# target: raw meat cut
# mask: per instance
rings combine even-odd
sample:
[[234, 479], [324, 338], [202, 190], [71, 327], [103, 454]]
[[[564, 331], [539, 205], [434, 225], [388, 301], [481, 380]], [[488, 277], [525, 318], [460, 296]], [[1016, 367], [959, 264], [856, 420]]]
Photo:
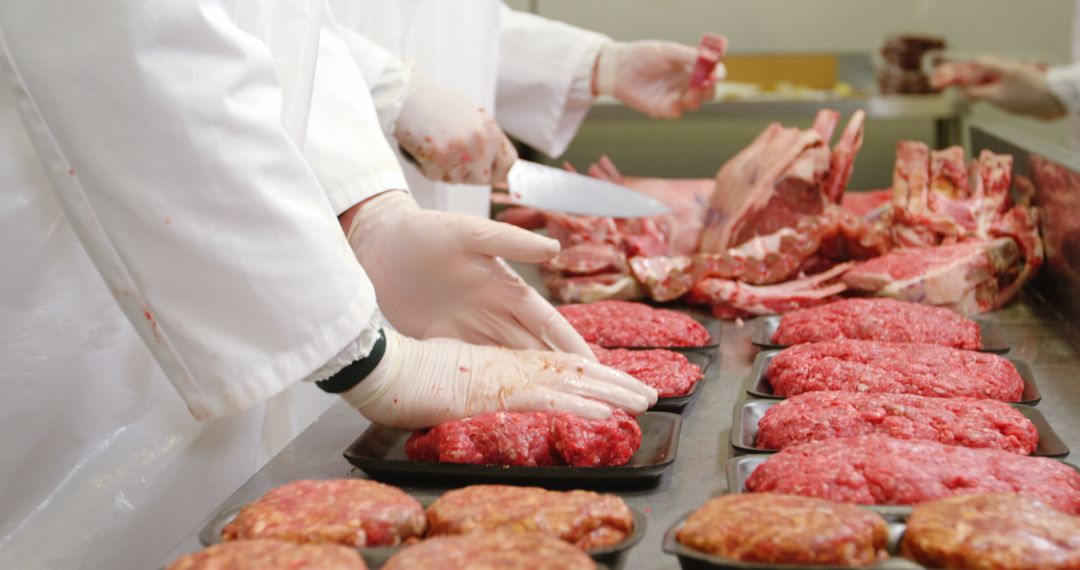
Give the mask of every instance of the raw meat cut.
[[825, 565], [849, 567], [868, 566], [887, 558], [888, 528], [886, 522], [877, 514], [846, 504], [801, 496], [770, 494], [732, 494], [714, 498], [690, 515], [675, 537], [679, 542], [695, 550], [738, 561], [765, 564]]
[[1024, 383], [1013, 363], [998, 355], [958, 349], [933, 344], [866, 341], [848, 339], [796, 345], [783, 350], [774, 357], [765, 374], [777, 395], [788, 397], [808, 392], [827, 391], [909, 394], [941, 398], [962, 397], [1016, 402], [1022, 399]]
[[858, 192], [847, 192], [842, 195], [841, 205], [845, 210], [855, 215], [865, 218], [879, 218], [885, 210], [891, 210], [892, 194], [891, 189]]
[[234, 519], [223, 530], [222, 537], [225, 541], [270, 538], [299, 543], [337, 543], [356, 547], [393, 546], [424, 536], [425, 516], [422, 506], [413, 498], [395, 487], [364, 479], [340, 479], [336, 480], [301, 480], [277, 487], [241, 509]]
[[771, 456], [755, 470], [746, 481], [747, 491], [793, 494], [866, 505], [913, 505], [955, 495], [994, 492], [1015, 492], [1042, 501], [1065, 513], [1080, 514], [1080, 472], [1063, 462], [990, 449], [976, 449], [925, 441], [902, 440], [879, 436], [865, 436], [819, 441], [788, 447]]
[[548, 274], [545, 278], [545, 285], [553, 297], [565, 303], [591, 303], [607, 300], [626, 300], [642, 298], [642, 290], [638, 283], [631, 275], [624, 273], [602, 273], [590, 275], [568, 276], [560, 274]]
[[683, 256], [655, 256], [647, 257], [642, 256], [631, 258], [630, 263], [632, 275], [652, 300], [659, 302], [668, 302], [683, 296], [694, 287], [694, 278], [691, 273], [694, 263], [691, 257]]
[[586, 341], [605, 347], [683, 347], [704, 346], [710, 343], [709, 333], [703, 325], [686, 314], [664, 309], [656, 309], [640, 303], [620, 301], [604, 301], [588, 304], [570, 304], [559, 306], [558, 310]]
[[1073, 569], [1080, 568], [1080, 518], [1059, 512], [1035, 500], [1013, 493], [992, 493], [976, 495], [961, 495], [917, 506], [908, 520], [902, 543], [903, 555], [932, 568], [1004, 568]]
[[727, 47], [727, 37], [705, 31], [699, 43], [697, 57], [691, 76], [690, 87], [695, 88], [707, 88], [716, 82], [712, 77], [716, 67], [725, 54]]
[[972, 350], [976, 350], [982, 347], [981, 332], [977, 323], [950, 310], [888, 299], [844, 299], [817, 307], [791, 312], [782, 316], [771, 341], [782, 346], [839, 339], [876, 340], [894, 342], [921, 342]]
[[597, 566], [585, 552], [558, 539], [539, 532], [502, 532], [432, 537], [394, 554], [382, 568], [386, 570], [437, 570], [460, 569], [493, 570], [596, 570]]
[[[995, 309], [1009, 302], [1038, 270], [1043, 258], [1042, 244], [1038, 234], [1038, 213], [1029, 204], [1033, 191], [1029, 180], [1017, 180], [1018, 202], [1012, 206], [1012, 157], [984, 150], [973, 164], [966, 165], [963, 151], [959, 146], [932, 152], [922, 143], [904, 141], [898, 145], [893, 187], [892, 236], [897, 245], [913, 248], [872, 262], [873, 270], [857, 269], [848, 284], [856, 289], [880, 295], [951, 307], [965, 314], [975, 314]], [[919, 265], [919, 272], [909, 274], [903, 283], [894, 284], [883, 275], [895, 266], [908, 267]]]
[[[859, 110], [853, 114], [839, 140], [832, 150], [830, 162], [830, 168], [825, 182], [823, 191], [827, 199], [833, 203], [840, 203], [854, 168], [854, 160], [862, 145], [865, 119], [865, 111]], [[827, 141], [830, 137], [824, 137]]]
[[429, 536], [486, 533], [501, 530], [519, 532], [539, 532], [558, 538], [584, 550], [594, 550], [613, 546], [623, 541], [634, 529], [633, 514], [625, 502], [618, 496], [578, 490], [564, 492], [547, 490], [542, 488], [495, 485], [475, 485], [446, 492], [428, 508]]
[[783, 127], [777, 123], [770, 124], [750, 145], [726, 163], [717, 174], [715, 190], [711, 197], [699, 252], [717, 253], [739, 245], [756, 235], [766, 235], [796, 224], [803, 216], [821, 214], [827, 201], [820, 187], [827, 175], [830, 159], [828, 146], [821, 133], [831, 131], [839, 117], [834, 111], [820, 111], [813, 128], [806, 130]]
[[1020, 252], [1015, 241], [1007, 237], [989, 241], [976, 241], [932, 247], [899, 249], [861, 263], [843, 276], [843, 282], [852, 290], [901, 300], [945, 307], [964, 315], [978, 314], [997, 305], [997, 299], [1002, 287], [998, 280], [1004, 276], [1011, 276], [1020, 261]]
[[932, 398], [908, 394], [841, 392], [823, 391], [804, 393], [780, 402], [769, 408], [758, 423], [756, 446], [765, 449], [778, 449], [811, 441], [866, 435], [881, 435], [901, 439], [925, 440], [968, 447], [999, 449], [1024, 454], [1032, 454], [1038, 446], [1038, 432], [1033, 423], [1017, 410], [1002, 402], [964, 398]]
[[590, 347], [600, 363], [617, 369], [629, 374], [643, 383], [656, 389], [660, 398], [683, 396], [691, 391], [696, 383], [702, 379], [702, 369], [689, 361], [684, 355], [677, 352], [661, 349], [647, 350], [605, 349], [591, 343]]
[[851, 266], [843, 264], [822, 273], [774, 285], [760, 286], [747, 285], [737, 281], [714, 278], [707, 278], [698, 283], [687, 297], [688, 302], [710, 305], [714, 316], [720, 318], [734, 318], [774, 314], [815, 306], [830, 301], [847, 288], [844, 284], [832, 282]]
[[546, 466], [567, 464], [578, 467], [625, 465], [641, 445], [641, 431], [636, 421], [622, 410], [615, 410], [609, 420], [586, 420], [568, 413], [556, 412], [494, 412], [440, 424], [428, 430], [417, 431], [407, 441], [405, 447], [407, 456], [414, 461], [525, 466]]
[[168, 566], [166, 570], [256, 570], [306, 568], [325, 570], [367, 570], [367, 566], [356, 550], [338, 544], [301, 544], [269, 539], [253, 539], [217, 544], [200, 551], [182, 556]]

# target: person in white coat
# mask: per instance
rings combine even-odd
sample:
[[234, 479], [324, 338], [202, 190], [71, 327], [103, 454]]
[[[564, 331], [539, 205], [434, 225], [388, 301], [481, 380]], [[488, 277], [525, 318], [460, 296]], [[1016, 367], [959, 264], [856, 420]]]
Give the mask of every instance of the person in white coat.
[[[373, 93], [385, 132], [418, 163], [405, 165], [406, 175], [420, 203], [428, 207], [488, 215], [490, 184], [502, 180], [517, 154], [499, 127], [528, 145], [551, 156], [563, 154], [598, 94], [611, 96], [652, 117], [676, 118], [712, 97], [716, 78], [694, 88], [689, 84], [697, 50], [674, 42], [654, 41], [617, 42], [604, 35], [507, 8], [498, 0], [329, 0], [336, 17], [356, 35], [346, 34], [349, 42], [375, 42], [392, 53], [365, 50], [372, 55], [360, 63]], [[723, 65], [717, 67], [717, 77], [723, 74]]]
[[[465, 218], [425, 218], [457, 233], [391, 233], [378, 206], [400, 200], [406, 185], [379, 129], [355, 55], [337, 33], [320, 0], [84, 3], [70, 0], [0, 3], [0, 154], [3, 280], [0, 426], [8, 435], [0, 462], [0, 568], [146, 568], [253, 472], [259, 455], [272, 454], [327, 403], [299, 407], [295, 399], [317, 400], [305, 379], [341, 396], [375, 422], [411, 428], [494, 409], [566, 409], [587, 417], [604, 417], [612, 405], [638, 412], [655, 399], [655, 391], [578, 355], [482, 347], [451, 340], [418, 341], [381, 326], [371, 283], [355, 257], [362, 251], [380, 251], [383, 270], [414, 280], [416, 253], [434, 251], [464, 262], [444, 290], [459, 291], [499, 265], [495, 253], [538, 262], [557, 250], [548, 240]], [[508, 345], [573, 347], [579, 340], [555, 318], [520, 324]], [[448, 295], [426, 301], [446, 327], [499, 337], [509, 330], [442, 310], [439, 301], [481, 303], [475, 296]], [[495, 285], [499, 292], [522, 293], [513, 279]], [[477, 311], [498, 317], [504, 309], [491, 302]]]

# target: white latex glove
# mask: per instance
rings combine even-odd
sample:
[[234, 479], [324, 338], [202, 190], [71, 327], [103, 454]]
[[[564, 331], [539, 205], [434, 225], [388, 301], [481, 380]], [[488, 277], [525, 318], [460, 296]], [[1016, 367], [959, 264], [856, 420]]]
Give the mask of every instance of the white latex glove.
[[414, 159], [425, 177], [433, 180], [453, 183], [486, 184], [505, 181], [507, 172], [517, 157], [517, 151], [491, 115], [458, 92], [439, 87], [421, 78], [413, 91], [405, 100], [394, 127], [394, 135], [402, 149]]
[[722, 63], [716, 66], [712, 80], [698, 87], [691, 87], [691, 79], [697, 56], [696, 48], [673, 42], [648, 40], [627, 43], [613, 42], [603, 47], [598, 57], [594, 77], [594, 90], [597, 94], [614, 96], [629, 106], [652, 117], [672, 119], [680, 117], [684, 111], [698, 109], [704, 101], [712, 100], [715, 90], [715, 80], [723, 77], [725, 69]]
[[930, 81], [936, 87], [954, 85], [960, 87], [968, 98], [988, 102], [1008, 112], [1048, 119], [1057, 118], [1067, 114], [1064, 105], [1049, 88], [1044, 69], [1034, 64], [983, 55], [972, 62], [945, 63], [935, 68]]
[[407, 335], [418, 338], [448, 337], [478, 344], [568, 352], [594, 358], [586, 343], [558, 311], [497, 257], [525, 263], [539, 263], [553, 258], [559, 251], [559, 242], [519, 228], [474, 216], [420, 209], [408, 193], [397, 191], [382, 194], [362, 204], [347, 233], [353, 251], [373, 283], [381, 311], [395, 328]]
[[571, 354], [477, 346], [450, 339], [415, 340], [385, 329], [387, 345], [383, 359], [369, 376], [341, 396], [373, 423], [405, 429], [417, 429], [493, 411], [565, 411], [589, 419], [608, 419], [614, 406], [636, 416], [656, 402], [657, 392], [626, 374]]

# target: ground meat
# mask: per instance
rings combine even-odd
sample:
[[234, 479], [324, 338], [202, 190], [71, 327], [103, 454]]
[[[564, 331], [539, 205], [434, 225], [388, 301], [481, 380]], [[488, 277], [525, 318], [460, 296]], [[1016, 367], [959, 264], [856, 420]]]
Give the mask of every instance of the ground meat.
[[428, 508], [429, 536], [505, 530], [517, 532], [539, 532], [554, 536], [585, 550], [593, 550], [612, 546], [621, 542], [633, 531], [633, 514], [621, 497], [587, 491], [550, 491], [542, 488], [493, 485], [476, 485], [445, 493]]
[[772, 339], [775, 344], [788, 345], [839, 339], [853, 339], [928, 343], [964, 349], [976, 350], [982, 347], [981, 333], [977, 323], [948, 309], [882, 298], [868, 299], [845, 299], [815, 307], [791, 312], [783, 315]]
[[268, 539], [258, 539], [222, 543], [181, 557], [168, 566], [167, 570], [254, 570], [316, 568], [320, 570], [366, 570], [367, 566], [356, 550], [337, 544], [296, 544], [284, 541]]
[[1080, 518], [1058, 512], [1037, 501], [1015, 494], [983, 494], [958, 496], [922, 505], [916, 508], [908, 521], [901, 547], [905, 555], [933, 568], [1060, 569], [1080, 569]]
[[1043, 501], [1064, 512], [1080, 515], [1080, 472], [1065, 463], [1053, 459], [1025, 456], [998, 450], [968, 448], [932, 442], [903, 440], [877, 436], [864, 436], [820, 441], [788, 447], [773, 455], [755, 469], [745, 483], [747, 491], [794, 494], [867, 505], [912, 505], [955, 495], [992, 492], [1017, 492]]
[[735, 494], [721, 496], [711, 500], [690, 515], [676, 537], [679, 542], [695, 550], [739, 561], [769, 564], [833, 565], [840, 566], [869, 566], [887, 557], [888, 526], [880, 516], [861, 508], [819, 499], [788, 495]]
[[756, 446], [767, 449], [778, 449], [811, 441], [865, 435], [881, 435], [901, 439], [935, 441], [946, 444], [978, 448], [990, 448], [1025, 454], [1032, 454], [1038, 446], [1038, 431], [1034, 424], [1017, 410], [1002, 402], [964, 398], [933, 398], [904, 394], [872, 394], [849, 392], [810, 392], [782, 401], [768, 409], [759, 422]]
[[641, 445], [641, 431], [635, 419], [621, 410], [615, 410], [608, 420], [586, 420], [568, 413], [552, 412], [531, 412], [527, 413], [495, 412], [441, 424], [429, 430], [416, 431], [405, 445], [407, 456], [413, 460], [434, 462], [536, 466], [569, 464], [577, 467], [625, 465]]
[[434, 537], [407, 548], [396, 554], [383, 566], [383, 570], [439, 570], [454, 569], [485, 570], [596, 570], [596, 565], [587, 554], [563, 541], [542, 533], [522, 532], [496, 532]]
[[601, 301], [588, 304], [571, 304], [559, 306], [558, 310], [583, 337], [586, 341], [606, 347], [683, 347], [708, 345], [711, 340], [708, 332], [704, 326], [686, 314], [664, 309], [656, 309], [641, 303], [622, 301]]
[[657, 390], [658, 396], [662, 398], [687, 395], [703, 376], [701, 368], [690, 362], [683, 354], [665, 349], [646, 350], [606, 349], [592, 343], [590, 347], [600, 363], [623, 371]]
[[394, 546], [423, 535], [426, 524], [423, 508], [415, 499], [395, 487], [364, 479], [341, 479], [337, 480], [300, 480], [276, 488], [241, 509], [233, 521], [224, 528], [222, 537], [225, 541], [258, 538], [271, 538], [300, 543], [338, 543], [357, 547]]
[[776, 395], [787, 397], [807, 392], [826, 390], [877, 393], [905, 393], [933, 397], [963, 397], [1017, 402], [1023, 398], [1024, 382], [1013, 363], [1001, 356], [926, 344], [847, 340], [841, 340], [793, 346], [783, 350], [774, 357], [765, 374]]

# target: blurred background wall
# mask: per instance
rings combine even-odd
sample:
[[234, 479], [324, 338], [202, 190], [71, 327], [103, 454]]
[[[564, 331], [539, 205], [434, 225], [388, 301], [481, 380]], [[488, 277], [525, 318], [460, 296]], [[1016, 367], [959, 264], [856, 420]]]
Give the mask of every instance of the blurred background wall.
[[[1072, 60], [1075, 0], [513, 0], [511, 6], [607, 34], [620, 41], [656, 37], [695, 45], [704, 29], [727, 35], [732, 56], [763, 54], [874, 54], [888, 35], [898, 33], [934, 34], [947, 38], [950, 49], [1018, 56], [1052, 63], [1066, 63]], [[631, 117], [588, 119], [564, 159], [582, 168], [602, 154], [608, 154], [625, 173], [669, 177], [711, 177], [726, 158], [746, 145], [766, 124], [769, 118], [729, 117], [709, 118], [690, 114], [680, 121], [653, 121]], [[889, 186], [895, 142], [902, 139], [933, 140], [933, 123], [921, 120], [873, 120], [867, 125], [865, 149], [859, 156], [852, 182], [853, 190]], [[1009, 123], [1056, 139], [1065, 137], [1065, 126], [1012, 118], [978, 104], [971, 116]], [[784, 124], [808, 126], [810, 120], [784, 117]]]

